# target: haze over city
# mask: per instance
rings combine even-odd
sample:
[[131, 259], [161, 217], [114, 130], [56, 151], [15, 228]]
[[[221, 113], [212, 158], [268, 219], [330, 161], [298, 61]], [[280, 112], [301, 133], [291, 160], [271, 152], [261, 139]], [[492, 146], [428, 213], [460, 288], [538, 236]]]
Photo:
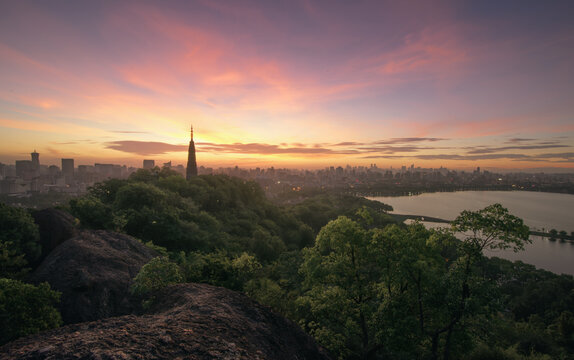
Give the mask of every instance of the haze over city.
[[143, 158], [182, 164], [186, 163], [190, 122], [194, 125], [198, 164], [208, 166], [266, 166], [318, 168], [330, 165], [395, 166], [415, 164], [424, 167], [522, 169], [543, 168], [574, 172], [574, 4], [570, 1], [461, 2], [311, 1], [128, 1], [124, 2], [4, 1], [0, 6], [0, 162], [10, 163], [27, 157], [35, 150], [42, 154], [42, 163], [59, 163], [61, 158], [74, 158], [77, 165], [103, 162], [140, 165]]

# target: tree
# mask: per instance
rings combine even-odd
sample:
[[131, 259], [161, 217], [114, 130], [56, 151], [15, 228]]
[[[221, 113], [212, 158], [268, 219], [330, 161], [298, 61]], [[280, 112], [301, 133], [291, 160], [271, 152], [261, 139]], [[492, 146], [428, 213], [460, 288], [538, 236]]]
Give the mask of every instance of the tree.
[[307, 293], [298, 300], [302, 307], [307, 308], [311, 316], [305, 320], [307, 329], [322, 343], [342, 357], [359, 357], [365, 359], [371, 357], [379, 348], [374, 336], [374, 315], [377, 311], [380, 289], [379, 282], [380, 270], [376, 263], [378, 249], [373, 248], [370, 234], [361, 228], [360, 224], [342, 216], [330, 222], [319, 232], [314, 247], [304, 249], [304, 261], [300, 269], [305, 278], [305, 284], [308, 288]]
[[275, 282], [268, 278], [265, 277], [259, 278], [252, 279], [245, 283], [244, 288], [245, 292], [252, 298], [262, 304], [272, 307], [274, 311], [279, 312], [284, 315], [285, 311], [285, 299], [286, 295], [282, 288]]
[[0, 203], [0, 277], [14, 278], [22, 276], [24, 267], [29, 263], [34, 261], [40, 256], [41, 248], [39, 242], [39, 231], [30, 214], [25, 210]]
[[[439, 231], [428, 230], [421, 224], [416, 223], [406, 226], [391, 225], [382, 230], [374, 230], [373, 241], [378, 242], [381, 250], [377, 259], [382, 272], [384, 299], [377, 314], [377, 334], [380, 343], [385, 344], [385, 354], [391, 358], [407, 359], [414, 358], [426, 358], [430, 352], [428, 348], [429, 340], [437, 327], [442, 326], [442, 321], [448, 312], [445, 302], [449, 296], [448, 279], [448, 262], [457, 259], [451, 253], [452, 235]], [[449, 257], [443, 257], [443, 253]]]
[[231, 265], [236, 274], [236, 276], [240, 283], [243, 284], [255, 277], [257, 273], [262, 267], [262, 266], [253, 255], [243, 252], [241, 255], [232, 260]]
[[114, 217], [112, 207], [104, 202], [96, 196], [89, 194], [88, 195], [70, 200], [70, 210], [73, 215], [79, 219], [81, 224], [86, 227], [96, 229], [114, 229]]
[[555, 229], [551, 229], [549, 232], [550, 236], [550, 240], [555, 241], [557, 237], [558, 233], [559, 232]]
[[445, 360], [449, 359], [452, 344], [451, 340], [458, 324], [468, 315], [470, 306], [473, 300], [473, 291], [479, 287], [480, 282], [473, 282], [472, 265], [483, 257], [482, 251], [486, 249], [492, 250], [499, 249], [511, 249], [516, 252], [524, 249], [525, 244], [529, 243], [529, 229], [520, 218], [509, 214], [508, 210], [499, 204], [493, 204], [481, 210], [475, 211], [463, 211], [452, 223], [452, 230], [461, 234], [463, 238], [460, 244], [459, 257], [450, 270], [451, 287], [458, 287], [458, 292], [452, 298], [452, 309], [443, 326], [436, 329], [432, 335], [432, 359], [438, 359], [438, 353], [439, 337], [445, 333], [443, 356]]
[[529, 236], [529, 228], [523, 222], [523, 220], [510, 214], [507, 209], [498, 204], [493, 204], [481, 210], [473, 212], [465, 210], [452, 222], [453, 231], [457, 232], [464, 233], [464, 253], [474, 256], [480, 256], [483, 250], [487, 249], [491, 250], [500, 249], [511, 249], [516, 252], [524, 249], [525, 244], [530, 243]]
[[19, 337], [36, 333], [40, 331], [60, 326], [62, 322], [61, 316], [54, 306], [59, 301], [60, 293], [52, 290], [47, 283], [43, 283], [37, 286], [26, 284], [16, 280], [6, 279], [0, 279], [0, 345], [13, 340]]

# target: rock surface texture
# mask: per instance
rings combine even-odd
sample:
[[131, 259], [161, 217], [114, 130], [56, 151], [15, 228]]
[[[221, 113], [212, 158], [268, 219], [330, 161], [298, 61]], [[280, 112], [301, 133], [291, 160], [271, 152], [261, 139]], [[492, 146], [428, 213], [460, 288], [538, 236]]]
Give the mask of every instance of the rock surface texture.
[[77, 235], [79, 231], [77, 230], [75, 220], [73, 216], [66, 212], [55, 208], [49, 208], [37, 211], [32, 213], [35, 222], [38, 226], [40, 235], [40, 243], [42, 247], [42, 253], [38, 263], [32, 265], [35, 267], [52, 251], [58, 246], [67, 240]]
[[168, 288], [156, 295], [157, 302], [142, 316], [129, 315], [80, 324], [71, 325], [14, 341], [0, 348], [0, 359], [215, 359], [329, 359], [328, 355], [315, 344], [314, 340], [294, 324], [245, 296], [227, 289], [203, 284], [180, 284]]
[[62, 292], [59, 309], [66, 324], [97, 320], [109, 317], [128, 314], [132, 312], [133, 308], [129, 295], [129, 286], [143, 265], [150, 261], [157, 254], [153, 251], [132, 237], [122, 234], [106, 231], [85, 231], [62, 243], [51, 252], [30, 277], [32, 283], [48, 282], [52, 289]]

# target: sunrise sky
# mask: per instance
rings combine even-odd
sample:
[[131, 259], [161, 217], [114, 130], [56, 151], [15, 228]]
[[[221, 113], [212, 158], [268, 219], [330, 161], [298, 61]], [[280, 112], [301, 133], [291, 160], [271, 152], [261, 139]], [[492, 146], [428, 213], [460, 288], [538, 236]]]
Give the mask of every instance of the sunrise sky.
[[185, 164], [190, 124], [194, 125], [198, 165], [254, 167], [263, 166], [316, 168], [331, 165], [409, 166], [463, 168], [531, 168], [556, 167], [574, 169], [574, 1], [323, 1], [301, 0], [277, 1], [17, 1], [0, 1], [0, 162], [10, 164], [37, 149], [42, 164], [59, 163], [62, 156], [76, 159], [76, 165], [106, 162], [141, 166], [143, 158]]

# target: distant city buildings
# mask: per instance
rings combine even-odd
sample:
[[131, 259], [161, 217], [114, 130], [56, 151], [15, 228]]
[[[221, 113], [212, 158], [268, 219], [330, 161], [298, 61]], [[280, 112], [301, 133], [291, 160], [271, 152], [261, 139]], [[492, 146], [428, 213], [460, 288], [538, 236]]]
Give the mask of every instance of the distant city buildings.
[[127, 178], [129, 174], [135, 171], [135, 168], [128, 168], [124, 165], [108, 164], [97, 163], [93, 165], [79, 165], [76, 171], [74, 159], [66, 158], [61, 158], [61, 168], [55, 165], [46, 166], [40, 164], [40, 154], [35, 151], [30, 154], [31, 160], [16, 160], [14, 165], [0, 164], [0, 194], [20, 195], [24, 194], [42, 192], [59, 192], [73, 194], [82, 194], [86, 192], [88, 188], [97, 182], [112, 178]]
[[16, 174], [17, 177], [29, 180], [34, 177], [34, 173], [32, 165], [32, 162], [29, 160], [16, 160], [15, 164]]
[[153, 169], [155, 166], [155, 161], [153, 160], [143, 160], [143, 169]]
[[61, 159], [62, 171], [62, 175], [70, 177], [74, 177], [74, 168], [75, 170], [74, 163], [74, 159], [63, 159], [65, 158]]
[[[171, 161], [163, 163], [163, 167], [177, 172], [188, 179], [198, 175], [223, 174], [255, 181], [260, 184], [267, 194], [273, 195], [287, 191], [302, 191], [308, 189], [335, 189], [360, 194], [399, 194], [411, 192], [490, 189], [502, 190], [515, 189], [574, 193], [574, 174], [515, 173], [499, 174], [483, 170], [479, 167], [469, 172], [450, 170], [446, 168], [421, 168], [414, 165], [383, 169], [374, 164], [367, 166], [331, 166], [318, 170], [266, 168], [242, 169], [237, 166], [233, 167], [215, 169], [203, 166], [197, 167], [192, 127], [189, 147], [187, 168], [180, 164], [173, 166]], [[96, 163], [92, 165], [79, 165], [76, 169], [74, 158], [61, 158], [61, 168], [55, 165], [46, 166], [40, 164], [40, 154], [34, 150], [30, 155], [30, 160], [16, 160], [14, 165], [0, 164], [0, 194], [19, 195], [40, 192], [59, 192], [73, 194], [83, 194], [95, 183], [113, 178], [127, 179], [137, 168], [107, 163]], [[144, 169], [155, 169], [155, 160], [145, 159], [142, 164]]]
[[[30, 160], [16, 160], [14, 165], [0, 163], [0, 194], [21, 195], [42, 192], [57, 192], [73, 194], [83, 194], [95, 183], [114, 178], [121, 179], [127, 179], [137, 168], [108, 163], [96, 163], [92, 165], [79, 165], [75, 168], [75, 160], [71, 158], [61, 158], [61, 167], [54, 165], [47, 166], [40, 164], [40, 154], [35, 150], [30, 155]], [[180, 164], [175, 166], [169, 161], [162, 166], [177, 172], [183, 176], [187, 176], [186, 167]], [[191, 173], [197, 175], [197, 166], [195, 162], [195, 149], [192, 136], [190, 145]], [[142, 168], [151, 170], [155, 168], [155, 159], [144, 159]]]
[[437, 168], [427, 168], [415, 167], [413, 163], [408, 167], [403, 165], [399, 170], [391, 168], [384, 169], [372, 164], [368, 167], [363, 166], [329, 167], [318, 170], [290, 169], [279, 169], [272, 167], [265, 169], [242, 169], [237, 167], [221, 168], [214, 170], [200, 167], [199, 174], [219, 173], [255, 181], [261, 185], [268, 195], [272, 196], [290, 191], [295, 192], [306, 190], [317, 190], [336, 189], [340, 191], [367, 196], [392, 195], [405, 195], [423, 192], [464, 190], [524, 190], [565, 192], [574, 193], [574, 174], [515, 173], [501, 174], [484, 171], [478, 168], [470, 172], [451, 170], [443, 167]]

